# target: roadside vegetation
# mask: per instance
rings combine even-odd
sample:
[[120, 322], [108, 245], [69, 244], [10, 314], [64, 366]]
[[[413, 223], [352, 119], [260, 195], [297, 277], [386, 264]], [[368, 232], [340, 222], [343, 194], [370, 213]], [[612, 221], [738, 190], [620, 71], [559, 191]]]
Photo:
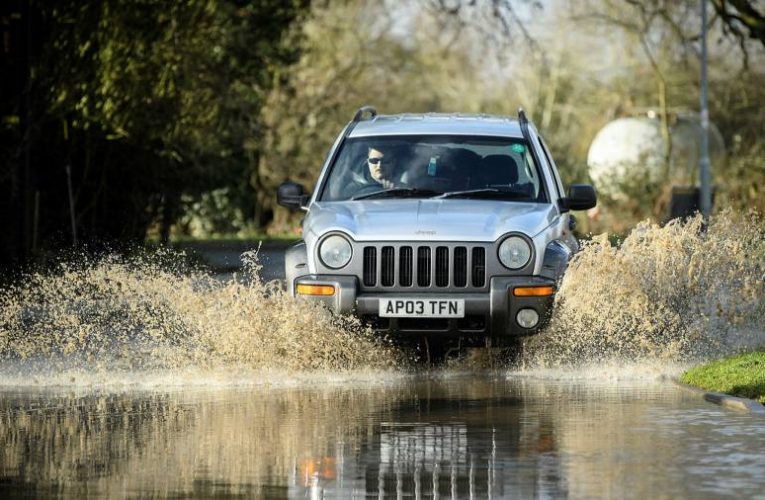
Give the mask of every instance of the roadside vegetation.
[[755, 399], [765, 405], [765, 351], [756, 351], [736, 355], [728, 357], [695, 367], [685, 372], [681, 377], [681, 382], [707, 390], [746, 398]]

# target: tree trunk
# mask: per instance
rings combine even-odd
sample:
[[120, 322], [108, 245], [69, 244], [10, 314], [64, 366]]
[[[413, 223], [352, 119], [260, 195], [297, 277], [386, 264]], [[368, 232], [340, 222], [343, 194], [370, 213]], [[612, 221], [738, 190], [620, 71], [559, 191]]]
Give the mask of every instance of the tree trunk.
[[264, 183], [262, 182], [261, 168], [262, 157], [254, 151], [250, 151], [248, 155], [250, 163], [252, 166], [252, 172], [250, 178], [250, 184], [254, 191], [254, 198], [253, 222], [257, 231], [262, 231], [267, 226], [265, 200], [266, 195]]

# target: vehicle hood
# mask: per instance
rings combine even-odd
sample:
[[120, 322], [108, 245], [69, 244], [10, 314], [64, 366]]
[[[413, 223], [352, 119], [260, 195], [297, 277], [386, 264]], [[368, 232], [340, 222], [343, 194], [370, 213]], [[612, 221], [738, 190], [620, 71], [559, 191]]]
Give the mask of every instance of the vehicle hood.
[[333, 230], [345, 232], [356, 241], [425, 241], [429, 240], [448, 241], [494, 241], [507, 232], [520, 232], [533, 237], [550, 225], [558, 214], [553, 204], [503, 201], [440, 199], [413, 199], [395, 200], [387, 199], [334, 202], [316, 202], [312, 204], [303, 226], [307, 238], [316, 237]]

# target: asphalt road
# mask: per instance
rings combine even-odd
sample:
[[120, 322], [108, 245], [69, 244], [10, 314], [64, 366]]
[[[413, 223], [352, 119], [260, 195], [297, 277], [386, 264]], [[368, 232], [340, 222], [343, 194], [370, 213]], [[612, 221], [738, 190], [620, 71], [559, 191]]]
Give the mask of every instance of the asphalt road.
[[[245, 263], [243, 254], [258, 249], [259, 242], [207, 242], [203, 243], [184, 243], [178, 246], [185, 252], [200, 259], [216, 274], [224, 277], [243, 270]], [[284, 265], [284, 254], [286, 250], [293, 243], [278, 241], [276, 242], [263, 242], [257, 254], [258, 261], [262, 266], [260, 274], [264, 281], [285, 280]]]

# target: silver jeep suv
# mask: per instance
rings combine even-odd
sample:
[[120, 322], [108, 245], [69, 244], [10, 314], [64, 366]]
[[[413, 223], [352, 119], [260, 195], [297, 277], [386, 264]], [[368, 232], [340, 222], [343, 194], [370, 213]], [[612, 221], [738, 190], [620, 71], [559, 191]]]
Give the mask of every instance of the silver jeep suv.
[[312, 194], [306, 194], [302, 186], [288, 181], [278, 188], [278, 202], [283, 206], [307, 211], [302, 226], [304, 239], [288, 250], [286, 257], [287, 287], [291, 294], [323, 302], [336, 312], [356, 314], [376, 329], [396, 336], [425, 335], [431, 342], [459, 338], [498, 346], [538, 330], [549, 315], [557, 284], [578, 244], [573, 234], [574, 220], [568, 211], [595, 207], [596, 194], [590, 185], [572, 185], [567, 195], [547, 146], [520, 109], [518, 120], [488, 115], [438, 114], [378, 115], [372, 107], [362, 107], [334, 142]]

